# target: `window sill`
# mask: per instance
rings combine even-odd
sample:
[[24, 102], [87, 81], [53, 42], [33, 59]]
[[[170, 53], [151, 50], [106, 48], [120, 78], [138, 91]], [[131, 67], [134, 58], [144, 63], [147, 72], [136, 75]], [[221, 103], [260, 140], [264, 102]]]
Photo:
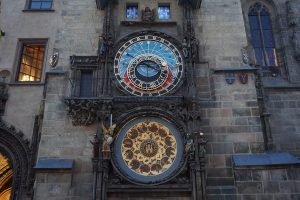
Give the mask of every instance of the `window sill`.
[[128, 26], [136, 26], [147, 25], [152, 26], [159, 25], [174, 26], [178, 24], [174, 21], [167, 20], [163, 21], [162, 20], [150, 22], [138, 21], [127, 20], [125, 21], [121, 21], [121, 25]]
[[25, 12], [55, 12], [55, 10], [53, 9], [25, 9], [21, 11]]
[[12, 82], [14, 83], [10, 83], [7, 85], [12, 86], [42, 86], [46, 84], [43, 82]]

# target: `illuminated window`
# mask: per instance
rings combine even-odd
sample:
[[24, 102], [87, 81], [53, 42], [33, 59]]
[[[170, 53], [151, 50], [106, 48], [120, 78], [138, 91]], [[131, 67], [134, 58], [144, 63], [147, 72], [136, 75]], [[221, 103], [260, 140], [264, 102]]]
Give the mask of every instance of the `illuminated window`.
[[22, 82], [23, 81], [30, 81], [32, 82], [37, 81], [41, 81], [41, 77], [44, 59], [45, 48], [45, 44], [32, 44], [24, 43], [23, 46], [21, 54], [20, 66], [19, 68], [17, 80]]
[[168, 5], [159, 5], [158, 8], [158, 18], [161, 20], [165, 20], [170, 19], [170, 6]]
[[51, 9], [52, 5], [52, 0], [31, 0], [29, 5], [29, 9]]
[[126, 10], [126, 18], [129, 19], [137, 19], [138, 17], [138, 5], [136, 5], [130, 4], [132, 5], [127, 5]]
[[278, 66], [275, 46], [275, 42], [272, 29], [272, 24], [269, 12], [267, 8], [263, 5], [259, 3], [255, 3], [250, 9], [248, 15], [249, 19], [251, 36], [252, 42], [255, 52], [256, 62], [265, 69], [271, 69]]

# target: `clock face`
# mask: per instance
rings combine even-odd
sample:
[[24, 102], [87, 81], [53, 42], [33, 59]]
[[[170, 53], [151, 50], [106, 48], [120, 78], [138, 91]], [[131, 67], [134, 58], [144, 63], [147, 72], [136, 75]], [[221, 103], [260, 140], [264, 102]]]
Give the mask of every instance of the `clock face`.
[[118, 82], [122, 89], [131, 94], [137, 96], [160, 96], [168, 93], [178, 86], [182, 79], [183, 73], [183, 60], [180, 52], [172, 43], [165, 39], [157, 36], [147, 35], [146, 35], [133, 38], [121, 46], [116, 55], [114, 62], [114, 74]]
[[181, 161], [183, 154], [183, 143], [180, 134], [173, 124], [164, 119], [151, 117], [143, 117], [134, 120], [129, 123], [121, 130], [115, 143], [115, 149], [116, 161], [121, 171], [126, 177], [135, 182], [147, 184], [150, 183], [158, 183], [172, 176], [180, 166]]

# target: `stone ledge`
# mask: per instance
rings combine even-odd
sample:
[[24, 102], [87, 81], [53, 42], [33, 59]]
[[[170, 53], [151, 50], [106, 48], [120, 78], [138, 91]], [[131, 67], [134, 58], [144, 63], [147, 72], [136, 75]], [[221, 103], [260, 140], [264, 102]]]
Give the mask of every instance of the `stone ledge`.
[[295, 157], [289, 153], [285, 152], [280, 152], [282, 153], [267, 153], [263, 154], [243, 155], [233, 155], [233, 160], [234, 168], [237, 169], [265, 169], [276, 168], [296, 167], [300, 167], [300, 160]]
[[72, 159], [68, 159], [50, 158], [42, 158], [40, 159], [39, 159], [34, 167], [34, 169], [38, 172], [42, 173], [43, 172], [50, 172], [54, 173], [59, 172], [72, 172], [72, 170], [74, 166], [74, 160]]
[[216, 74], [221, 73], [238, 73], [242, 72], [247, 73], [254, 73], [259, 69], [249, 66], [245, 66], [243, 67], [226, 67], [216, 68], [212, 69], [212, 72]]

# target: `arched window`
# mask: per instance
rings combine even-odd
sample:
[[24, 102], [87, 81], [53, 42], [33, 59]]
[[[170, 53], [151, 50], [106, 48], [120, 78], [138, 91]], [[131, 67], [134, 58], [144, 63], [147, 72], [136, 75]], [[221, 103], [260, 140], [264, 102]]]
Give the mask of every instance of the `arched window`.
[[252, 44], [255, 51], [256, 63], [262, 67], [262, 69], [269, 70], [273, 71], [277, 69], [278, 64], [273, 33], [272, 28], [272, 24], [269, 11], [263, 4], [257, 2], [252, 6], [250, 7], [248, 15], [249, 19], [250, 27], [250, 31], [252, 40]]

